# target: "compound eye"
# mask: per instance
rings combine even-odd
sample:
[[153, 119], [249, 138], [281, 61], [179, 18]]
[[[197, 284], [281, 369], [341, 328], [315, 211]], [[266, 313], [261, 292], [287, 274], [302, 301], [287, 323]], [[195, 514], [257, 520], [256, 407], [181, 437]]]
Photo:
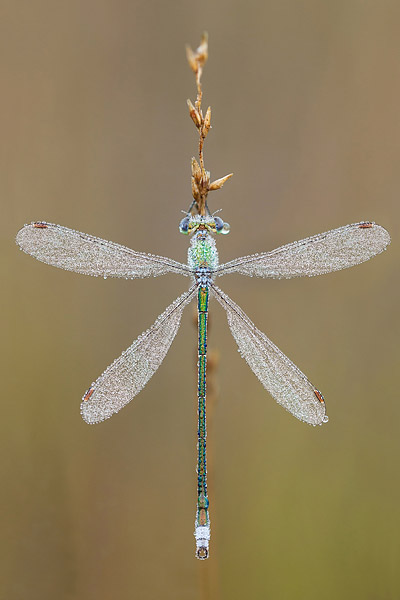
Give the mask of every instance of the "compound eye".
[[180, 223], [179, 226], [179, 231], [184, 234], [188, 234], [190, 220], [190, 216], [186, 216], [188, 217], [183, 218]]
[[219, 217], [214, 217], [215, 228], [217, 232], [221, 232], [221, 231], [223, 228], [224, 223], [222, 219]]
[[225, 234], [229, 233], [230, 228], [229, 224], [225, 222], [219, 217], [214, 217], [215, 228], [217, 233], [220, 233]]

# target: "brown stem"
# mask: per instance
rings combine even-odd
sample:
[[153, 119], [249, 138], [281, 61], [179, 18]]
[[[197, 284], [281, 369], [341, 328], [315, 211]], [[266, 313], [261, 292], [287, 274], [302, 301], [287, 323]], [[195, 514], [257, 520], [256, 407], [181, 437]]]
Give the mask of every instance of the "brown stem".
[[197, 210], [198, 214], [202, 216], [206, 216], [207, 210], [207, 200], [208, 192], [220, 189], [224, 184], [232, 175], [232, 173], [224, 177], [217, 179], [210, 184], [210, 173], [205, 169], [204, 158], [204, 142], [211, 126], [211, 108], [209, 107], [204, 116], [201, 105], [202, 101], [202, 92], [201, 79], [203, 68], [208, 56], [208, 36], [204, 32], [200, 45], [195, 52], [188, 46], [186, 49], [188, 62], [196, 77], [197, 97], [194, 105], [188, 99], [189, 113], [199, 133], [198, 153], [199, 157], [199, 163], [192, 157], [192, 193], [194, 200], [193, 209]]
[[192, 192], [198, 214], [206, 216], [206, 203], [209, 187], [209, 175], [205, 169], [204, 160], [204, 141], [207, 135], [209, 128], [209, 117], [206, 125], [201, 105], [202, 101], [202, 91], [201, 78], [204, 64], [207, 59], [208, 53], [207, 34], [204, 33], [200, 45], [194, 53], [189, 46], [187, 49], [187, 55], [189, 63], [196, 77], [197, 96], [194, 107], [188, 101], [191, 117], [197, 128], [199, 133], [198, 153], [199, 157], [199, 168], [194, 170], [192, 161], [192, 178], [194, 178], [194, 186], [192, 180]]

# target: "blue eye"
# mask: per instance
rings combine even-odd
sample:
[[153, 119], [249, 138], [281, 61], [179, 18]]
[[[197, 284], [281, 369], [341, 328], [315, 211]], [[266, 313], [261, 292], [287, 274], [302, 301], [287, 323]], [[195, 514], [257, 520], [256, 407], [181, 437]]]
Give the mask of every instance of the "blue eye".
[[214, 217], [214, 220], [216, 233], [226, 234], [230, 232], [230, 227], [228, 223], [224, 222], [220, 217]]
[[224, 224], [223, 220], [219, 217], [214, 217], [215, 227], [217, 232], [220, 232], [223, 228]]
[[183, 218], [180, 223], [179, 226], [179, 231], [184, 234], [188, 234], [188, 230], [190, 221], [190, 217], [188, 216], [184, 218]]

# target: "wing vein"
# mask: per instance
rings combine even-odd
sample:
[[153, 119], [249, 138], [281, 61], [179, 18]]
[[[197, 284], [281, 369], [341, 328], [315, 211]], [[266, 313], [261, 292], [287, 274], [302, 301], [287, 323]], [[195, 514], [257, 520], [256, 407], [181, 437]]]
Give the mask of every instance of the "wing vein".
[[77, 273], [95, 276], [114, 277], [130, 279], [161, 275], [171, 272], [189, 276], [191, 272], [188, 266], [168, 258], [134, 251], [122, 245], [58, 225], [42, 222], [36, 222], [25, 226], [18, 232], [16, 240], [23, 251], [33, 256], [42, 262]]
[[347, 268], [362, 263], [383, 251], [390, 242], [390, 236], [384, 228], [371, 222], [361, 222], [342, 227], [282, 246], [273, 251], [241, 257], [219, 266], [216, 271], [217, 276], [236, 272], [251, 276], [274, 278], [290, 278], [304, 276], [314, 276]]
[[213, 294], [226, 311], [228, 322], [231, 332], [237, 343], [240, 353], [263, 385], [276, 400], [280, 404], [300, 420], [313, 425], [321, 424], [327, 420], [325, 413], [325, 405], [321, 394], [301, 371], [266, 335], [259, 331], [246, 314], [221, 290], [213, 284], [211, 289]]
[[183, 309], [193, 299], [196, 288], [194, 284], [190, 289], [179, 297], [158, 317], [153, 325], [139, 336], [100, 376], [90, 387], [83, 397], [81, 405], [81, 413], [84, 420], [90, 424], [98, 423], [110, 417], [119, 411], [139, 393], [158, 369], [166, 355], [179, 328]]

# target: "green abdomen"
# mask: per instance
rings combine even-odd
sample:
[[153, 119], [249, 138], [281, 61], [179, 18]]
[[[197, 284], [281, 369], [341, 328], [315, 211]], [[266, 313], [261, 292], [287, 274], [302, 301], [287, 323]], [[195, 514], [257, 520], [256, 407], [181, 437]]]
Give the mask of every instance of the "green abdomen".
[[198, 292], [198, 463], [197, 467], [198, 481], [198, 491], [197, 514], [196, 520], [198, 525], [204, 526], [209, 524], [208, 509], [207, 484], [206, 453], [206, 364], [207, 342], [207, 328], [208, 306], [209, 291], [207, 287], [199, 287]]

